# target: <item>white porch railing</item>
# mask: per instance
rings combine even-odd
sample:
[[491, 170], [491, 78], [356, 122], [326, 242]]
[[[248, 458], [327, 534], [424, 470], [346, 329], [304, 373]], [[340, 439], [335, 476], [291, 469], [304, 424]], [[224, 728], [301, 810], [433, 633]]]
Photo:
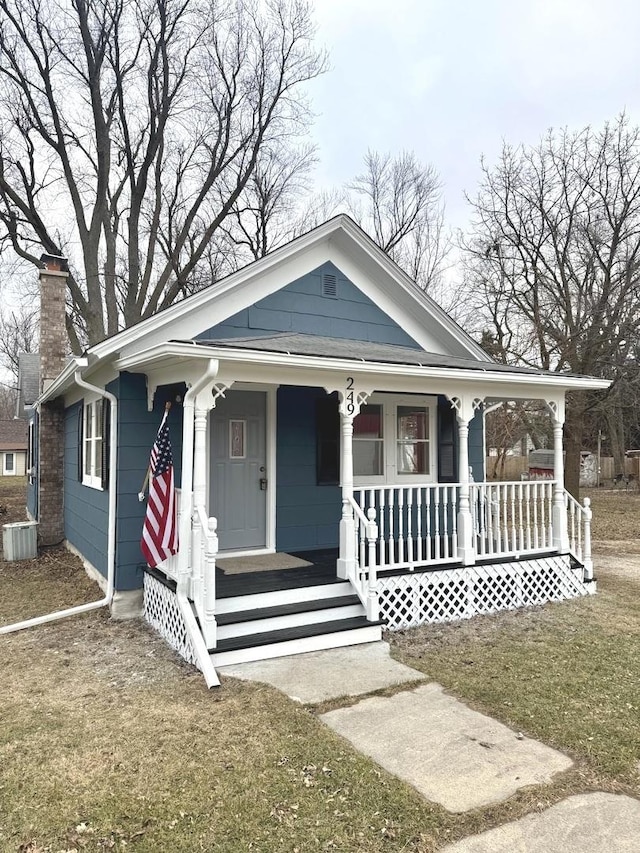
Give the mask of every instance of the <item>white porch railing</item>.
[[551, 550], [553, 546], [553, 535], [552, 512], [554, 482], [548, 480], [484, 483], [473, 483], [470, 487], [470, 499], [476, 543], [476, 550], [479, 557], [494, 556], [501, 557], [522, 555]]
[[457, 516], [460, 484], [424, 484], [426, 485], [359, 488], [354, 489], [354, 499], [366, 514], [372, 509], [378, 525], [378, 536], [377, 557], [378, 565], [387, 569], [412, 569], [416, 566], [435, 565], [457, 559]]
[[[354, 489], [354, 510], [356, 514], [355, 559], [361, 565], [370, 545], [366, 538], [366, 524], [375, 520], [378, 529], [375, 556], [377, 570], [411, 570], [458, 561], [458, 521], [461, 484], [423, 484], [412, 486], [359, 487]], [[468, 485], [473, 534], [473, 548], [477, 558], [499, 558], [527, 556], [554, 551], [553, 503], [555, 482], [550, 480], [488, 483], [472, 483]], [[585, 565], [585, 574], [591, 571], [590, 528], [591, 512], [587, 498], [583, 507], [565, 492], [565, 502], [570, 553]]]

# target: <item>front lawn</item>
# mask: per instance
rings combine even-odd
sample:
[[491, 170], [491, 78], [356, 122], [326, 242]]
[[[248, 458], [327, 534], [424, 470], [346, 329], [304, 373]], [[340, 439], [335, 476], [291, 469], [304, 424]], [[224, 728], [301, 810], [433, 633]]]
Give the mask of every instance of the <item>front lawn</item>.
[[[141, 621], [113, 622], [101, 611], [0, 638], [3, 664], [0, 679], [0, 850], [27, 853], [112, 850], [161, 851], [344, 851], [428, 853], [450, 841], [539, 809], [569, 793], [599, 789], [640, 795], [640, 699], [640, 585], [633, 573], [620, 577], [610, 557], [608, 570], [600, 573], [599, 595], [572, 602], [390, 635], [395, 655], [439, 682], [458, 697], [514, 727], [572, 755], [576, 766], [550, 784], [524, 790], [504, 803], [464, 815], [450, 815], [382, 771], [318, 721], [318, 708], [300, 707], [270, 687], [225, 679], [222, 688], [206, 691], [201, 675], [180, 661]], [[99, 595], [74, 557], [55, 549], [24, 563], [0, 563], [0, 624]], [[628, 558], [640, 574], [640, 556]]]

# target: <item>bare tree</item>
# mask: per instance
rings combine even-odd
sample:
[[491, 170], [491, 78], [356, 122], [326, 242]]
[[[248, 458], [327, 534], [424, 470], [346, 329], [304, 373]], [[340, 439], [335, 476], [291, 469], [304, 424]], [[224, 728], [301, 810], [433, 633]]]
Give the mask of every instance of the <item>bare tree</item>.
[[17, 383], [18, 377], [18, 361], [20, 353], [32, 353], [37, 351], [39, 314], [38, 310], [30, 307], [22, 307], [17, 309], [0, 309], [0, 366], [11, 372]]
[[12, 386], [0, 382], [0, 420], [12, 420], [16, 417], [18, 397], [18, 389]]
[[254, 171], [233, 208], [232, 214], [223, 227], [231, 245], [245, 250], [248, 260], [256, 260], [296, 236], [296, 221], [299, 214], [301, 200], [308, 196], [311, 186], [310, 172], [316, 161], [315, 148], [307, 145], [296, 149], [277, 143], [262, 151]]
[[365, 157], [365, 170], [347, 185], [347, 202], [351, 215], [387, 254], [423, 289], [432, 290], [441, 276], [445, 259], [449, 250], [449, 243], [444, 230], [444, 211], [439, 177], [433, 166], [420, 164], [413, 152], [404, 152], [397, 156], [369, 151]]
[[69, 332], [76, 350], [81, 336], [91, 344], [170, 305], [198, 286], [220, 259], [221, 245], [210, 251], [256, 170], [262, 152], [277, 144], [285, 148], [306, 132], [309, 116], [302, 86], [323, 72], [326, 58], [312, 46], [314, 32], [308, 7], [302, 0], [212, 0], [5, 0], [0, 0], [0, 218], [3, 243], [37, 266], [39, 253], [66, 254], [71, 258]]
[[[622, 372], [637, 341], [640, 316], [640, 132], [623, 117], [597, 132], [589, 128], [577, 133], [551, 131], [538, 146], [514, 148], [505, 145], [498, 163], [492, 169], [483, 163], [483, 179], [477, 196], [472, 202], [476, 220], [465, 247], [471, 260], [469, 298], [477, 297], [477, 309], [491, 325], [498, 347], [514, 361], [558, 371], [563, 370], [615, 379]], [[577, 495], [581, 446], [586, 414], [602, 400], [600, 395], [569, 394], [565, 435], [567, 488]], [[603, 405], [604, 418], [618, 417], [612, 408]]]

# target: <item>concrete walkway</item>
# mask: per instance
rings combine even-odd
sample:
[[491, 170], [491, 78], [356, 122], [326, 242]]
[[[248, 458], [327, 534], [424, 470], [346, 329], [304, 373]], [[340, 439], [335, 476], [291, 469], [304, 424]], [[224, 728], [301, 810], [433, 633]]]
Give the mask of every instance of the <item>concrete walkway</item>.
[[541, 813], [533, 814], [443, 848], [442, 853], [636, 853], [640, 848], [640, 801], [626, 796], [598, 792], [590, 794], [572, 796]]
[[254, 680], [270, 684], [298, 702], [315, 704], [331, 699], [363, 695], [400, 684], [426, 680], [422, 673], [391, 659], [388, 643], [382, 641], [355, 646], [332, 649], [263, 661], [231, 665], [217, 669], [219, 673], [245, 680]]
[[461, 812], [502, 801], [524, 786], [547, 783], [554, 774], [572, 767], [572, 761], [562, 754], [534, 740], [524, 737], [491, 718], [472, 710], [454, 698], [445, 694], [439, 685], [432, 683], [388, 697], [371, 697], [349, 707], [338, 709], [322, 715], [323, 721], [387, 770], [412, 785], [429, 800], [439, 803], [451, 812]]
[[[382, 642], [221, 668], [220, 674], [269, 683], [301, 703], [317, 703], [342, 697], [365, 696], [355, 704], [322, 714], [321, 720], [388, 771], [412, 785], [428, 799], [453, 812], [462, 812], [503, 801], [525, 786], [548, 783], [554, 775], [573, 766], [570, 758], [473, 710], [447, 694], [435, 683], [415, 685], [424, 675], [391, 659], [388, 644]], [[460, 841], [443, 849], [447, 853], [601, 853], [634, 853], [640, 849], [640, 802], [630, 797], [599, 792], [570, 797], [548, 809]], [[388, 697], [365, 695], [385, 688], [404, 684], [408, 687]]]

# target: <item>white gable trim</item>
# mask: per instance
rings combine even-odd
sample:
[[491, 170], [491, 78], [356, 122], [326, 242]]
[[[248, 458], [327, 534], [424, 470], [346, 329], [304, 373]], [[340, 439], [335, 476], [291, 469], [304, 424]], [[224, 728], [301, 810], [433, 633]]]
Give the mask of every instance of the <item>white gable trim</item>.
[[[425, 349], [433, 345], [433, 336], [439, 340], [442, 352], [487, 361], [492, 360], [436, 303], [420, 291], [411, 280], [349, 217], [341, 215], [324, 224], [228, 277], [217, 285], [208, 288], [91, 348], [88, 353], [99, 360], [116, 353], [126, 356], [143, 347], [147, 348], [171, 339], [189, 339], [200, 333], [207, 325], [214, 326], [331, 260], [364, 293]], [[429, 324], [434, 328], [426, 336], [425, 329]], [[212, 315], [202, 320], [207, 311]]]

